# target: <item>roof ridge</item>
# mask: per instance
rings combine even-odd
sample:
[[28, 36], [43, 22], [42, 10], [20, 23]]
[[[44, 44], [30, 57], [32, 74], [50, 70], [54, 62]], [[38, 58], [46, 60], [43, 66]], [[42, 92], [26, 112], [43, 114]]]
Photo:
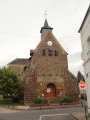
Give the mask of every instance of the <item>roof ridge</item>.
[[90, 11], [90, 4], [87, 10], [83, 20], [81, 25], [78, 31], [80, 34], [80, 30], [81, 31], [84, 24]]
[[9, 63], [8, 62], [8, 66], [10, 64], [23, 65], [29, 63], [29, 59], [17, 58], [15, 59]]

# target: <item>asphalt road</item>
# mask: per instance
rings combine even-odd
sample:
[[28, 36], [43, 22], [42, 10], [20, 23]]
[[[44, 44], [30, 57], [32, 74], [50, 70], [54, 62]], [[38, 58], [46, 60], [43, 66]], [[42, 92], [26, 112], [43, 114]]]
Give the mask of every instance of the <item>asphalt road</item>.
[[0, 116], [0, 120], [71, 120], [71, 118], [69, 116], [70, 113], [75, 112], [80, 112], [84, 111], [84, 108], [79, 108], [75, 107], [77, 108], [66, 108], [58, 109], [44, 110], [39, 111], [41, 110], [36, 111], [38, 110], [34, 111], [29, 111], [14, 113], [1, 113]]

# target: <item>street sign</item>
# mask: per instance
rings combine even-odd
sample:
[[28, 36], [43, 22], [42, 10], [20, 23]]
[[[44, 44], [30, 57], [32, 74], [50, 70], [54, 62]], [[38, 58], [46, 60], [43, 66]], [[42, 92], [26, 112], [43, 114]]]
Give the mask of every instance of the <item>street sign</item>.
[[79, 74], [79, 78], [81, 81], [82, 77], [81, 73], [79, 73]]
[[85, 93], [79, 92], [81, 93], [79, 94], [87, 94]]
[[79, 85], [80, 88], [85, 88], [85, 83], [84, 82], [80, 82]]

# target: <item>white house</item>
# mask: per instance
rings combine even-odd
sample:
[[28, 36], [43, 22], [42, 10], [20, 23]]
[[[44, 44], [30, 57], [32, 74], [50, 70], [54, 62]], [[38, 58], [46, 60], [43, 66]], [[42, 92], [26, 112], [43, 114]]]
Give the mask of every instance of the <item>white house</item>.
[[81, 36], [82, 51], [83, 53], [83, 59], [84, 73], [86, 84], [87, 97], [88, 111], [90, 115], [90, 4], [89, 7], [84, 18], [79, 30], [79, 32]]

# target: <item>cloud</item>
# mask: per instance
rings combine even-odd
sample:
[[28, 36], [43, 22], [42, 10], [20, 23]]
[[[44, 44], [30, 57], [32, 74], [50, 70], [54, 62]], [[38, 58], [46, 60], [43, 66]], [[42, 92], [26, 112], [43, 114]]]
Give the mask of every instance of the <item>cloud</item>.
[[76, 52], [78, 53], [75, 53], [71, 55], [68, 56], [68, 67], [71, 72], [76, 76], [77, 76], [78, 71], [81, 71], [82, 74], [84, 74], [83, 65], [83, 61], [81, 57], [81, 52]]

